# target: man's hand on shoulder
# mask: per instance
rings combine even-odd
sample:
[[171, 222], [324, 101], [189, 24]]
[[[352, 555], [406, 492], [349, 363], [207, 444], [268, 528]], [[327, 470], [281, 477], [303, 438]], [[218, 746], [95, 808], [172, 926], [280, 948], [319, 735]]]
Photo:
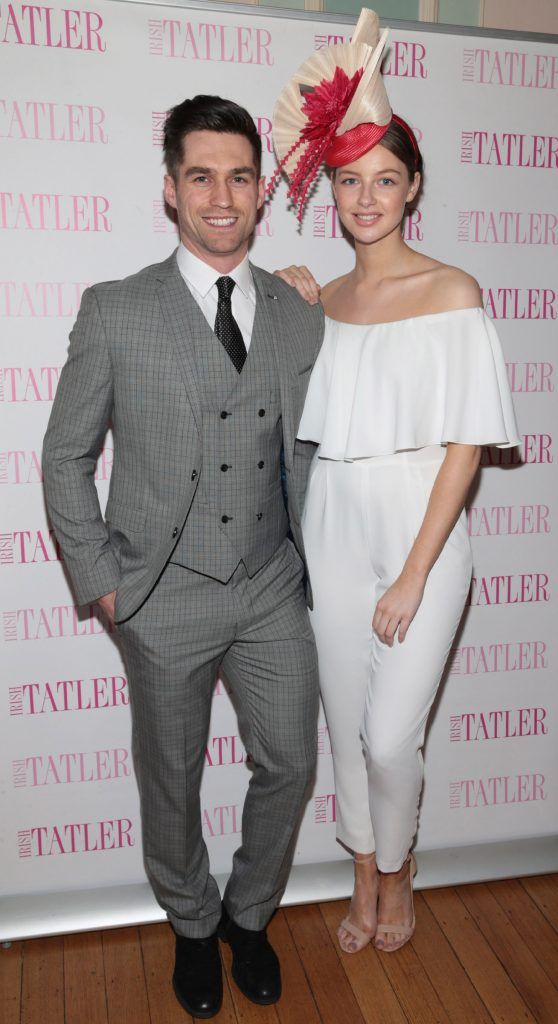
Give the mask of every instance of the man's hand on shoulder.
[[114, 591], [97, 599], [97, 602], [109, 620], [112, 625], [114, 625], [115, 609], [116, 591]]
[[289, 285], [295, 288], [299, 293], [309, 304], [314, 305], [320, 301], [321, 288], [310, 271], [306, 266], [300, 266], [292, 265], [292, 266], [273, 272]]

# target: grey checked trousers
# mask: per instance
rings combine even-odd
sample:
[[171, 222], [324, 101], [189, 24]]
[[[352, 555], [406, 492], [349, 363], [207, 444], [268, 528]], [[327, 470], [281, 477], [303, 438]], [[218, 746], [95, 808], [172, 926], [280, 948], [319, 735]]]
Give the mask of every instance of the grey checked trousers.
[[250, 579], [241, 563], [227, 585], [170, 562], [151, 595], [135, 615], [117, 627], [128, 674], [132, 709], [134, 759], [140, 793], [145, 866], [156, 897], [178, 934], [202, 938], [216, 931], [222, 908], [217, 884], [209, 872], [208, 852], [202, 836], [200, 790], [215, 679], [220, 668], [232, 688], [245, 744], [254, 764], [243, 811], [241, 847], [236, 851], [224, 898], [229, 914], [241, 926], [255, 931], [264, 927], [279, 901], [288, 878], [294, 837], [315, 767], [318, 702], [317, 658], [302, 587], [302, 562], [291, 541], [286, 539], [271, 560]]

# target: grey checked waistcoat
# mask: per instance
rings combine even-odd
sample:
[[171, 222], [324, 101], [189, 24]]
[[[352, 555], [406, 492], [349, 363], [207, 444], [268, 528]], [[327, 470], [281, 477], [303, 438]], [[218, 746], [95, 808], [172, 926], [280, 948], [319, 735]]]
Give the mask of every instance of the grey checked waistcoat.
[[257, 311], [246, 363], [240, 374], [209, 326], [195, 338], [197, 381], [202, 407], [202, 459], [200, 480], [192, 506], [171, 561], [224, 582], [230, 578], [242, 559], [250, 577], [269, 560], [286, 536], [289, 527], [280, 478], [280, 456], [282, 444], [282, 430], [279, 379], [271, 339], [260, 323]]

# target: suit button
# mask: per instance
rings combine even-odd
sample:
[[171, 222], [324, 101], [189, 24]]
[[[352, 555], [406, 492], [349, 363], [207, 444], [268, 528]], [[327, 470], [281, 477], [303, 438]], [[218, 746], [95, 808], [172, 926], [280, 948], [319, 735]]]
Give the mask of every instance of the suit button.
[[194, 469], [192, 472], [191, 476], [191, 480], [194, 481], [197, 477], [198, 473], [197, 470]]
[[220, 415], [221, 419], [226, 419], [229, 415], [229, 413], [225, 411], [221, 411]]
[[261, 460], [258, 463], [258, 468], [260, 469], [264, 468], [265, 463], [263, 462], [265, 461]]
[[229, 521], [231, 517], [227, 516], [228, 515], [223, 515], [221, 518], [221, 522], [225, 524]]
[[259, 520], [261, 520], [263, 516], [263, 513], [260, 512], [256, 514], [256, 518]]
[[223, 472], [227, 472], [228, 468], [232, 468], [228, 466], [230, 465], [224, 464], [223, 463], [220, 467], [221, 471]]
[[174, 538], [178, 535], [179, 529], [178, 531], [178, 527], [175, 527], [172, 532], [172, 538]]
[[258, 416], [261, 417], [265, 416], [265, 409], [261, 408], [258, 411]]

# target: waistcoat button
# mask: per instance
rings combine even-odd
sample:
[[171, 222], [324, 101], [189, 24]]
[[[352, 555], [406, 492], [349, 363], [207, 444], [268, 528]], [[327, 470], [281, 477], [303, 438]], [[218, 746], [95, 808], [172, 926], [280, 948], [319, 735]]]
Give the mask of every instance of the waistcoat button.
[[178, 531], [178, 527], [175, 527], [172, 532], [172, 538], [174, 538], [178, 535], [179, 529]]
[[221, 419], [226, 419], [229, 415], [229, 413], [225, 411], [221, 411], [220, 415]]
[[261, 408], [258, 411], [258, 416], [261, 417], [265, 416], [265, 409]]
[[228, 468], [231, 468], [226, 464], [222, 464], [220, 467], [221, 471], [223, 472], [227, 472]]
[[258, 463], [258, 468], [260, 469], [264, 468], [265, 463], [263, 462], [265, 461], [261, 460]]
[[233, 518], [226, 515], [223, 515], [221, 518], [221, 522], [225, 524], [228, 523], [229, 519], [231, 518]]
[[191, 474], [191, 479], [193, 482], [196, 478], [198, 474], [197, 470], [194, 469]]

